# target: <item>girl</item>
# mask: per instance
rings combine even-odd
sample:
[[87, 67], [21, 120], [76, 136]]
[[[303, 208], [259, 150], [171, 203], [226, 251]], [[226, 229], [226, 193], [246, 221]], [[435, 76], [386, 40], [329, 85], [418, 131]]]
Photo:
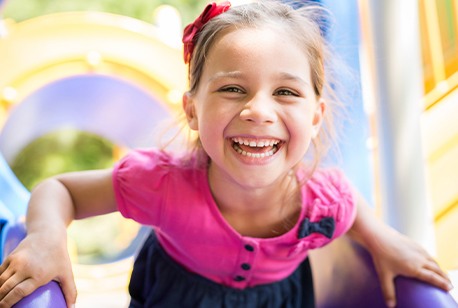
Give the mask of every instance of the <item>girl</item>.
[[[393, 279], [398, 274], [416, 277], [446, 289], [451, 286], [447, 276], [419, 246], [377, 221], [339, 171], [318, 168], [318, 161], [332, 132], [330, 121], [334, 108], [325, 74], [325, 47], [315, 15], [317, 8], [307, 6], [297, 10], [279, 2], [264, 0], [232, 8], [228, 2], [208, 5], [200, 17], [184, 30], [184, 59], [189, 65], [190, 90], [183, 95], [183, 106], [189, 127], [198, 133], [195, 150], [182, 158], [154, 149], [132, 151], [112, 169], [64, 174], [43, 182], [33, 190], [27, 214], [27, 236], [0, 267], [0, 306], [9, 306], [53, 278], [60, 283], [69, 306], [75, 303], [76, 293], [69, 257], [66, 248], [66, 227], [72, 220], [119, 211], [125, 216], [155, 228], [143, 247], [135, 264], [130, 286], [133, 307], [314, 307], [313, 290], [307, 251], [322, 246], [348, 231], [371, 252], [378, 270], [388, 306], [395, 306]], [[311, 151], [315, 160], [309, 164], [303, 163], [304, 156]]]

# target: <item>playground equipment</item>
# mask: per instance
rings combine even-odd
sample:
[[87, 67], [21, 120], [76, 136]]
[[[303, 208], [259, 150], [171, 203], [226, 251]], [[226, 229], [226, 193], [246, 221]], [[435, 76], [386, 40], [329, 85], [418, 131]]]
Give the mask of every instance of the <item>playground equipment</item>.
[[[154, 144], [153, 132], [158, 122], [168, 117], [178, 108], [182, 93], [186, 85], [186, 69], [181, 60], [181, 52], [158, 41], [154, 26], [130, 18], [103, 13], [66, 13], [40, 17], [17, 24], [6, 20], [4, 33], [0, 40], [0, 88], [1, 92], [0, 117], [0, 213], [2, 258], [9, 254], [25, 235], [22, 220], [26, 210], [29, 194], [7, 166], [23, 147], [43, 134], [59, 129], [71, 127], [92, 132], [127, 147], [150, 146]], [[384, 307], [380, 289], [370, 257], [358, 246], [344, 238], [311, 255], [318, 307]], [[401, 278], [396, 281], [399, 307], [457, 307], [448, 293], [410, 279]], [[58, 283], [51, 282], [21, 301], [16, 307], [66, 307]]]
[[[25, 214], [29, 193], [17, 179], [8, 165], [26, 145], [43, 135], [60, 129], [71, 128], [94, 133], [107, 139], [120, 146], [129, 148], [156, 145], [155, 131], [158, 123], [171, 116], [181, 98], [186, 82], [186, 71], [179, 51], [160, 42], [153, 26], [131, 18], [102, 13], [66, 13], [36, 18], [17, 24], [11, 21], [2, 21], [5, 29], [0, 41], [0, 120], [0, 206], [3, 256], [9, 253], [21, 237], [21, 222]], [[119, 260], [113, 264], [97, 264], [97, 273], [103, 272], [110, 277], [123, 275], [128, 278], [129, 260]], [[55, 283], [50, 283], [49, 290], [43, 289], [38, 290], [43, 304], [43, 291], [48, 295], [56, 290]], [[78, 284], [78, 271], [89, 272], [91, 267], [76, 264], [76, 276]], [[123, 257], [132, 256], [133, 246]], [[141, 239], [140, 230], [136, 246]], [[125, 290], [126, 281], [121, 287]], [[87, 281], [91, 277], [82, 277]]]

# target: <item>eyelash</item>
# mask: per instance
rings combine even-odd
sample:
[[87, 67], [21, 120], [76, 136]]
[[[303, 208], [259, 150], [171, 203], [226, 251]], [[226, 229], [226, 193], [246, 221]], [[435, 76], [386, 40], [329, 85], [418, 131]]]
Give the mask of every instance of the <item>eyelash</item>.
[[[298, 96], [298, 94], [286, 89], [281, 89], [277, 91], [276, 91], [275, 95], [278, 95], [283, 96], [281, 95], [288, 96]], [[244, 91], [239, 88], [235, 87], [227, 87], [219, 90], [220, 92], [239, 93], [244, 93]]]
[[226, 88], [222, 88], [218, 91], [222, 92], [237, 93], [244, 93], [240, 88], [234, 87], [224, 87]]
[[295, 96], [298, 96], [298, 94], [290, 90], [286, 89], [280, 89], [276, 91], [276, 95]]

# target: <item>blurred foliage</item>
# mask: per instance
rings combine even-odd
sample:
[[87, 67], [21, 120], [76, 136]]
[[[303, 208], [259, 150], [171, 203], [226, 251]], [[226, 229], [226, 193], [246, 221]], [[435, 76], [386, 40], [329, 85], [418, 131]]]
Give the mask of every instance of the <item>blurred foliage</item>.
[[3, 16], [7, 18], [11, 18], [17, 21], [21, 21], [42, 15], [59, 12], [74, 11], [99, 11], [106, 12], [128, 16], [148, 22], [152, 22], [154, 10], [161, 5], [167, 4], [175, 7], [181, 13], [183, 25], [187, 24], [195, 18], [201, 11], [208, 0], [8, 0], [4, 8]]
[[112, 262], [122, 257], [133, 253], [132, 249], [136, 248], [131, 246], [141, 226], [132, 220], [125, 219], [118, 211], [110, 214], [101, 216], [97, 216], [73, 222], [68, 229], [69, 241], [73, 245], [75, 250], [72, 256], [73, 260], [80, 264], [97, 264], [101, 263]]
[[[17, 156], [10, 167], [26, 188], [30, 190], [39, 182], [46, 178], [60, 173], [84, 170], [99, 169], [112, 167], [114, 160], [113, 154], [114, 146], [110, 141], [93, 134], [72, 129], [66, 129], [47, 134], [35, 140], [23, 149]], [[79, 263], [88, 264], [99, 263], [104, 260], [109, 260], [117, 257], [132, 241], [138, 231], [138, 227], [128, 222], [118, 213], [73, 222], [69, 230], [69, 239], [75, 248], [75, 258]]]
[[39, 182], [48, 177], [61, 173], [74, 171], [107, 168], [113, 166], [113, 144], [107, 140], [92, 134], [71, 129], [67, 129], [54, 132], [43, 136], [35, 140], [22, 150], [16, 157], [11, 166], [13, 171], [26, 188], [30, 190]]

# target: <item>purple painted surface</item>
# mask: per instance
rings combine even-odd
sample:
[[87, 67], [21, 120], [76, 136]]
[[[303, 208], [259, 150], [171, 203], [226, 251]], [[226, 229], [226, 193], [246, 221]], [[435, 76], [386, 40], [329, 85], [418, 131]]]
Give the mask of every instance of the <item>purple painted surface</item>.
[[66, 308], [67, 306], [60, 287], [57, 282], [51, 280], [51, 282], [41, 287], [36, 290], [30, 295], [26, 297], [14, 306], [16, 308]]
[[[378, 278], [371, 257], [367, 251], [357, 244], [345, 237], [336, 240], [329, 245], [316, 251], [311, 257], [311, 262], [317, 296], [317, 308], [352, 308], [357, 307], [386, 308]], [[418, 280], [404, 277], [396, 277], [397, 308], [453, 308], [458, 307], [457, 303], [449, 293]]]
[[[57, 282], [53, 281], [37, 289], [31, 294], [20, 301], [13, 307], [30, 308], [63, 308], [67, 307], [63, 294]], [[3, 255], [6, 256], [12, 251], [25, 236], [25, 229], [23, 224], [20, 223], [12, 225], [6, 225], [2, 230], [2, 236], [4, 233], [3, 244]]]
[[79, 75], [55, 81], [37, 90], [12, 109], [0, 133], [0, 151], [7, 162], [11, 162], [18, 153], [29, 143], [47, 133], [64, 128], [72, 128], [93, 133], [106, 138], [116, 144], [133, 148], [154, 146], [157, 135], [155, 131], [157, 124], [170, 117], [170, 111], [157, 99], [153, 97], [140, 87], [115, 77], [95, 75]]

